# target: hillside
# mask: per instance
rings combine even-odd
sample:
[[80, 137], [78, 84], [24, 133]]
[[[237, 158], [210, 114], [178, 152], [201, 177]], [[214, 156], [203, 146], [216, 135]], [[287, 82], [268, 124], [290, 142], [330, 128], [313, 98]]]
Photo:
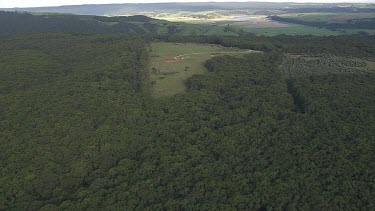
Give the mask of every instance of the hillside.
[[271, 2], [273, 3], [261, 2], [220, 2], [198, 2], [196, 3], [158, 3], [126, 4], [83, 5], [82, 5], [51, 7], [27, 8], [16, 8], [12, 9], [6, 8], [0, 9], [1, 10], [15, 11], [42, 12], [69, 13], [84, 15], [108, 15], [112, 16], [121, 15], [129, 15], [149, 13], [161, 13], [165, 12], [170, 13], [175, 13], [181, 11], [190, 11], [194, 12], [216, 10], [246, 10], [261, 11], [268, 10], [272, 11], [279, 10], [293, 12], [319, 11], [323, 10], [332, 12], [333, 11], [374, 11], [375, 9], [372, 4], [317, 4], [279, 3]]
[[204, 26], [178, 22], [171, 22], [153, 19], [142, 15], [130, 16], [119, 16], [113, 17], [82, 15], [60, 14], [53, 13], [51, 14], [36, 13], [38, 14], [32, 14], [24, 12], [8, 12], [0, 11], [0, 34], [28, 33], [33, 32], [47, 32], [92, 33], [104, 33], [108, 34], [113, 33], [131, 34], [152, 35], [158, 34], [165, 35], [172, 35], [176, 34], [185, 35], [212, 35], [212, 34], [228, 36], [238, 36], [237, 32], [228, 30], [224, 27], [220, 26]]
[[4, 12], [0, 11], [0, 33], [50, 32], [64, 32], [87, 33], [135, 33], [139, 34], [152, 33], [156, 33], [157, 27], [156, 25], [150, 23], [153, 19], [143, 16], [121, 17], [111, 18], [96, 16], [81, 16], [65, 14], [45, 14], [35, 15], [27, 13], [11, 12]]
[[[273, 36], [282, 34], [289, 35], [306, 35], [325, 36], [329, 35], [364, 34], [375, 34], [375, 30], [371, 30], [371, 19], [357, 19], [349, 24], [345, 23], [329, 23], [331, 27], [321, 28], [324, 23], [297, 25], [292, 21], [294, 25], [283, 24], [272, 20], [265, 16], [224, 16], [229, 19], [199, 19], [194, 18], [190, 21], [191, 13], [184, 13], [183, 17], [188, 17], [188, 19], [182, 19], [173, 15], [166, 15], [162, 17], [151, 18], [143, 15], [127, 16], [116, 16], [112, 17], [88, 15], [78, 15], [54, 13], [38, 13], [16, 12], [8, 12], [0, 11], [0, 34], [7, 34], [37, 32], [92, 33], [104, 33], [108, 34], [113, 33], [131, 34], [152, 35], [180, 35], [189, 36], [206, 35], [210, 36], [214, 35], [221, 36], [245, 36], [264, 35]], [[357, 16], [365, 15], [371, 17], [372, 13], [356, 13]], [[334, 27], [341, 25], [350, 26], [343, 30]], [[276, 19], [280, 16], [272, 16], [272, 19]], [[340, 16], [335, 14], [334, 18]], [[166, 20], [155, 19], [162, 18]]]
[[[27, 12], [39, 15], [68, 14], [82, 15], [88, 17], [74, 17], [70, 16], [64, 20], [76, 25], [82, 25], [82, 19], [89, 19], [83, 24], [91, 26], [82, 27], [81, 31], [68, 29], [63, 32], [100, 32], [107, 31], [111, 33], [153, 33], [189, 35], [204, 35], [243, 36], [260, 35], [273, 36], [282, 34], [289, 35], [307, 35], [322, 36], [360, 34], [365, 35], [374, 35], [373, 22], [375, 11], [375, 4], [357, 3], [311, 3], [239, 2], [191, 2], [189, 3], [156, 3], [122, 4], [80, 5], [53, 7], [27, 8], [4, 8], [0, 10], [9, 11]], [[124, 20], [121, 25], [111, 21], [98, 22], [93, 18], [87, 16], [105, 16], [114, 17], [140, 15], [164, 21], [151, 21], [152, 25], [135, 24]], [[367, 16], [367, 19], [353, 18], [344, 23], [325, 23], [321, 21], [305, 21], [294, 17], [303, 13], [320, 16], [322, 20], [335, 16], [339, 17], [346, 16]], [[66, 28], [66, 26], [59, 26], [47, 31], [59, 31], [56, 29]], [[57, 24], [61, 23], [56, 17], [52, 17]], [[81, 20], [70, 20], [77, 18]]]
[[361, 13], [324, 13], [320, 12], [318, 13], [299, 13], [285, 14], [271, 17], [272, 20], [288, 23], [298, 24], [310, 26], [314, 27], [325, 28], [335, 30], [355, 29], [364, 31], [369, 30], [375, 30], [375, 12]]

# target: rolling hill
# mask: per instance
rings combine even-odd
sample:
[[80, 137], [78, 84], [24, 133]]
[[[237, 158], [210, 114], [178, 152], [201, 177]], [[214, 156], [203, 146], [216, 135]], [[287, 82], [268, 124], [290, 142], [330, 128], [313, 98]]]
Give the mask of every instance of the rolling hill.
[[22, 8], [4, 8], [0, 10], [15, 11], [42, 12], [70, 13], [84, 15], [109, 15], [109, 16], [138, 14], [147, 13], [156, 13], [167, 12], [174, 13], [180, 11], [194, 11], [192, 12], [215, 10], [250, 10], [254, 11], [263, 10], [280, 10], [281, 12], [288, 11], [292, 12], [295, 11], [304, 11], [309, 10], [313, 11], [322, 10], [326, 10], [330, 11], [334, 10], [338, 11], [337, 7], [346, 12], [349, 10], [370, 10], [374, 12], [375, 8], [370, 4], [306, 4], [290, 3], [244, 2], [201, 2], [199, 3], [155, 3], [133, 4], [119, 4], [89, 5], [77, 5], [53, 7]]

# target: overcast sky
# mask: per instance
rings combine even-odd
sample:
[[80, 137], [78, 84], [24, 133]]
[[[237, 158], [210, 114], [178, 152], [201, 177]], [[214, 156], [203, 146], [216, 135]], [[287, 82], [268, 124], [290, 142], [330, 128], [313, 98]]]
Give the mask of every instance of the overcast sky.
[[[91, 4], [100, 4], [121, 3], [144, 3], [167, 2], [207, 2], [212, 0], [191, 0], [187, 1], [179, 0], [0, 0], [0, 8], [23, 7], [32, 7], [49, 6], [68, 5]], [[359, 3], [363, 2], [370, 3], [375, 3], [375, 0], [307, 0], [257, 0], [257, 1], [280, 2], [315, 2], [313, 3], [320, 2], [330, 3], [343, 2], [350, 2]], [[234, 1], [232, 2], [247, 1], [252, 1], [250, 0], [214, 0], [220, 2], [227, 2]]]

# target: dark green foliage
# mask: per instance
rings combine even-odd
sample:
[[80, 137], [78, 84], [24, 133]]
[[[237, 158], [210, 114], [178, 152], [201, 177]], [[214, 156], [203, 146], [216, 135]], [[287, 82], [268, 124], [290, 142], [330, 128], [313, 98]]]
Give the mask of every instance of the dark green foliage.
[[[134, 16], [127, 16], [110, 17], [100, 16], [91, 16], [96, 20], [103, 22], [142, 22], [147, 23], [154, 19], [144, 16], [140, 15], [136, 15]], [[88, 17], [90, 17], [89, 15]]]
[[[55, 209], [84, 210], [106, 209], [115, 210], [223, 210], [233, 209], [254, 210], [292, 209], [311, 210], [374, 210], [374, 179], [375, 95], [375, 77], [374, 73], [358, 74], [329, 74], [300, 77], [287, 86], [286, 76], [280, 67], [283, 57], [281, 50], [285, 50], [294, 38], [276, 38], [270, 44], [289, 39], [289, 42], [269, 53], [249, 54], [242, 58], [230, 57], [216, 57], [206, 63], [209, 73], [194, 76], [187, 81], [188, 93], [174, 97], [153, 99], [142, 81], [147, 80], [145, 72], [148, 60], [147, 41], [131, 36], [98, 36], [37, 34], [33, 35], [0, 36], [1, 55], [0, 60], [0, 126], [1, 130], [0, 149], [0, 210], [51, 210]], [[296, 96], [303, 107], [303, 112], [295, 112]], [[316, 39], [297, 37], [294, 45], [305, 42]], [[368, 42], [370, 46], [359, 48], [359, 53], [373, 47], [374, 42]], [[238, 42], [245, 43], [247, 39], [241, 38]], [[249, 43], [256, 42], [251, 38], [247, 38]], [[230, 39], [223, 39], [229, 45]]]
[[168, 31], [168, 34], [173, 35], [171, 34], [175, 34], [181, 32], [181, 29], [177, 29], [179, 28], [176, 26], [169, 26], [167, 27]]
[[291, 95], [293, 98], [293, 100], [295, 107], [294, 111], [297, 112], [305, 113], [309, 102], [304, 94], [295, 83], [295, 81], [291, 79], [288, 79], [287, 81], [288, 91]]
[[314, 75], [325, 75], [329, 73], [338, 74], [352, 74], [356, 73], [358, 74], [362, 73], [366, 73], [374, 71], [367, 67], [367, 61], [358, 59], [354, 61], [354, 58], [338, 57], [330, 55], [323, 55], [325, 54], [319, 56], [306, 58], [302, 57], [294, 58], [285, 58], [282, 66], [285, 73], [289, 78], [293, 78], [304, 77]]
[[1, 37], [1, 87], [0, 100], [1, 116], [0, 120], [1, 136], [1, 151], [0, 155], [1, 163], [1, 184], [0, 209], [12, 208], [37, 209], [47, 204], [55, 204], [63, 199], [71, 199], [75, 191], [85, 184], [84, 176], [92, 170], [101, 166], [113, 165], [115, 160], [109, 158], [98, 163], [98, 167], [89, 166], [85, 160], [94, 157], [101, 159], [95, 155], [101, 140], [105, 142], [105, 136], [97, 135], [95, 131], [106, 130], [102, 127], [108, 121], [114, 121], [133, 109], [123, 104], [135, 101], [134, 94], [139, 87], [138, 77], [139, 73], [147, 63], [146, 42], [135, 37], [103, 36], [43, 35], [39, 34], [30, 36], [23, 36]]
[[89, 33], [130, 33], [137, 34], [156, 33], [157, 25], [150, 23], [151, 18], [143, 16], [119, 17], [84, 16], [65, 14], [41, 15], [34, 15], [26, 13], [0, 11], [0, 34], [8, 34], [34, 32], [54, 32]]

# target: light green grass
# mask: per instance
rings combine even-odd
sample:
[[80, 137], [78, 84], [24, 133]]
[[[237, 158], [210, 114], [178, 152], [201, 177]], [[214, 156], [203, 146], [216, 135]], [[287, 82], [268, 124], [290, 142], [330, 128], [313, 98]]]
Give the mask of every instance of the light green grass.
[[[247, 32], [251, 32], [257, 35], [274, 36], [283, 34], [288, 35], [303, 35], [326, 36], [348, 35], [357, 34], [362, 32], [366, 32], [371, 35], [375, 35], [375, 30], [357, 29], [342, 29], [336, 30], [293, 24], [287, 24], [290, 26], [279, 26], [278, 24], [268, 20], [257, 19], [255, 25], [251, 20], [238, 22], [238, 21], [232, 19], [231, 16], [221, 16], [220, 19], [190, 19], [178, 20], [181, 22], [170, 22], [164, 21], [170, 25], [174, 25], [179, 24], [179, 28], [183, 30], [178, 34], [183, 35], [209, 35], [232, 36], [237, 36], [240, 34], [233, 31], [224, 30], [228, 24], [233, 28], [242, 29]], [[292, 13], [288, 14], [282, 14], [281, 17], [285, 17], [298, 19], [306, 21], [318, 21], [330, 23], [345, 23], [349, 20], [356, 19], [371, 18], [375, 18], [375, 13]], [[178, 21], [177, 17], [181, 17], [184, 15], [193, 15], [187, 12], [182, 12], [177, 14], [163, 14], [164, 18]], [[212, 13], [212, 11], [208, 12], [203, 12], [199, 14], [205, 14]], [[219, 14], [220, 10], [215, 12]], [[166, 26], [165, 28], [163, 32], [166, 32]]]
[[[227, 48], [215, 45], [195, 44], [167, 43], [154, 43], [151, 45], [152, 49], [150, 67], [150, 76], [152, 87], [152, 93], [154, 97], [160, 97], [171, 96], [179, 93], [183, 93], [186, 91], [185, 80], [196, 74], [202, 74], [207, 71], [204, 66], [204, 62], [213, 57], [225, 54], [234, 55], [242, 55], [250, 51], [231, 48]], [[174, 57], [185, 54], [183, 56], [179, 57], [178, 62], [165, 62], [166, 58], [168, 60], [175, 61]], [[153, 67], [161, 71], [156, 74], [152, 71]], [[185, 55], [190, 54], [192, 55]]]
[[361, 32], [366, 32], [370, 35], [375, 35], [375, 30], [357, 29], [344, 29], [332, 30], [324, 28], [313, 27], [301, 25], [294, 25], [296, 26], [277, 28], [252, 28], [250, 29], [244, 28], [245, 31], [254, 33], [257, 35], [271, 36], [284, 35], [304, 35], [323, 36], [327, 36], [348, 35], [353, 35], [357, 34]]
[[[314, 22], [336, 23], [341, 24], [346, 23], [351, 20], [358, 20], [368, 18], [375, 18], [375, 13], [292, 13], [288, 14], [283, 14], [278, 16], [288, 18], [305, 21]], [[300, 25], [298, 26], [279, 30], [285, 30], [285, 34], [292, 35], [309, 34], [318, 36], [337, 35], [350, 35], [357, 34], [361, 32], [365, 32], [371, 35], [375, 35], [375, 30], [361, 29], [339, 29], [334, 31], [329, 29], [313, 27], [303, 26]], [[265, 30], [259, 29], [258, 34], [268, 35], [264, 33], [267, 33], [271, 35], [275, 35], [280, 34], [276, 29], [276, 31], [272, 30]]]
[[281, 17], [290, 18], [306, 21], [318, 22], [337, 23], [347, 23], [348, 20], [358, 19], [371, 18], [375, 18], [375, 13], [289, 13], [291, 14], [286, 14], [280, 15]]
[[308, 26], [296, 25], [296, 26], [277, 28], [257, 28], [247, 29], [246, 31], [254, 33], [257, 35], [274, 36], [283, 34], [286, 35], [308, 35], [321, 36], [342, 35], [348, 34], [351, 32], [349, 31], [345, 31], [347, 32], [341, 31], [335, 31], [323, 28], [310, 27]]
[[357, 59], [359, 58], [353, 60], [360, 61], [364, 61], [368, 64], [367, 65], [366, 67], [357, 67], [357, 69], [362, 70], [372, 71], [375, 72], [375, 61], [371, 61], [362, 59]]
[[[239, 36], [241, 30], [259, 35], [270, 36], [274, 36], [283, 34], [288, 35], [306, 35], [323, 36], [327, 36], [348, 35], [357, 34], [361, 32], [366, 32], [371, 35], [375, 35], [375, 30], [355, 29], [344, 29], [334, 30], [323, 28], [314, 27], [294, 24], [286, 27], [263, 27], [265, 28], [258, 27], [254, 28], [246, 26], [245, 21], [244, 23], [245, 25], [230, 24], [230, 27], [235, 30], [225, 30], [228, 23], [234, 23], [227, 20], [227, 22], [223, 21], [215, 23], [205, 24], [197, 24], [182, 22], [170, 22], [163, 20], [153, 20], [152, 23], [159, 25], [157, 33], [162, 34], [166, 34], [168, 31], [168, 26], [177, 26], [181, 31], [176, 34], [189, 36], [192, 35], [201, 35], [234, 36]], [[319, 13], [312, 13], [316, 15]]]

